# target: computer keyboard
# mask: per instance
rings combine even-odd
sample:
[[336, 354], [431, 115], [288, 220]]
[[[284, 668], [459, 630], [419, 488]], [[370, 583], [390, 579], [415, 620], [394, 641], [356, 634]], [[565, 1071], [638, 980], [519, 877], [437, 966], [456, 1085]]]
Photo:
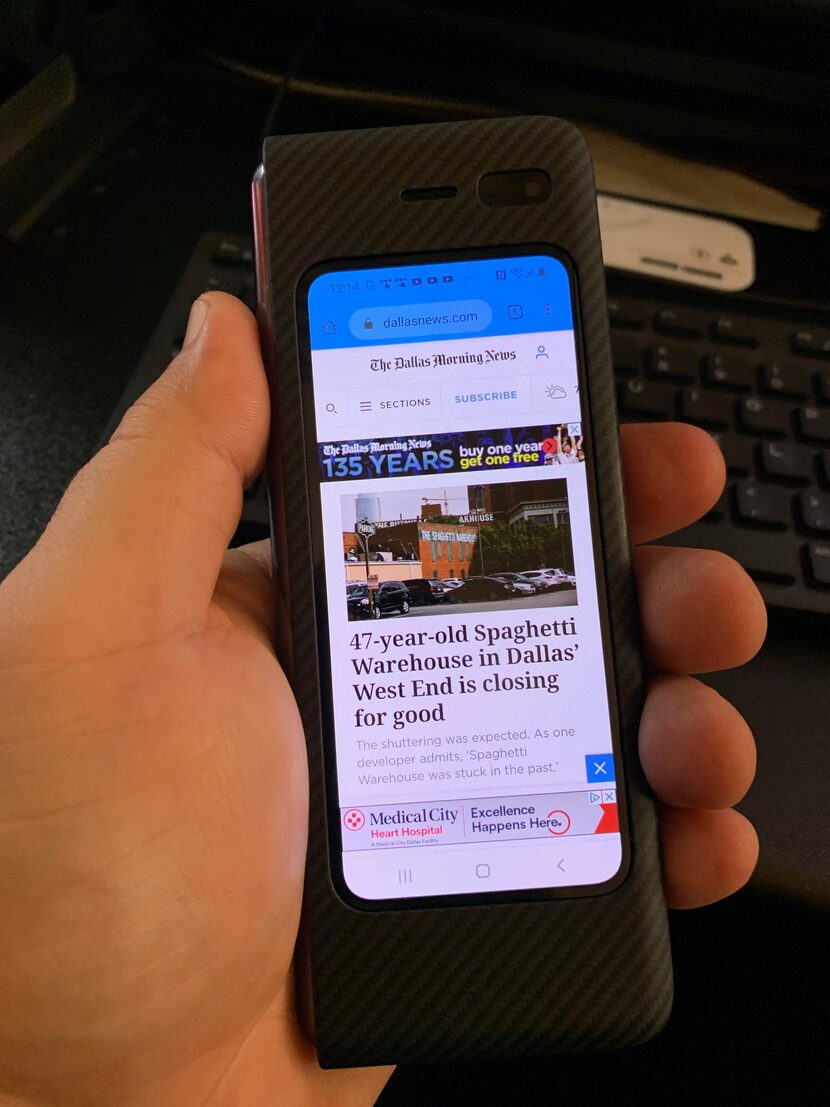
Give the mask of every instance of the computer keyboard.
[[830, 614], [830, 333], [778, 318], [727, 311], [706, 311], [670, 303], [669, 289], [662, 296], [647, 298], [609, 294], [609, 314], [621, 421], [680, 419], [710, 431], [724, 454], [728, 473], [727, 488], [704, 521], [672, 537], [672, 542], [720, 549], [736, 558], [757, 581], [769, 605], [814, 614]]
[[[769, 607], [807, 615], [830, 615], [830, 332], [753, 306], [753, 311], [699, 310], [673, 294], [672, 286], [650, 282], [647, 295], [613, 272], [609, 277], [609, 309], [620, 418], [624, 422], [680, 419], [709, 430], [723, 451], [729, 476], [724, 494], [705, 519], [671, 538], [671, 543], [719, 549], [736, 558], [756, 580]], [[202, 237], [108, 428], [110, 432], [128, 405], [156, 378], [181, 346], [190, 302], [206, 289], [222, 289], [255, 306], [251, 243], [234, 236], [212, 233]], [[259, 479], [247, 490], [234, 545], [268, 536], [268, 506], [264, 480]]]

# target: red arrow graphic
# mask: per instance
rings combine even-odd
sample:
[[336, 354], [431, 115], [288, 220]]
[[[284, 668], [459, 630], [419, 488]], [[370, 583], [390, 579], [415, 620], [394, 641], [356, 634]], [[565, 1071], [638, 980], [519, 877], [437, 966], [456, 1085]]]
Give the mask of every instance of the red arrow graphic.
[[614, 833], [619, 831], [618, 808], [616, 803], [611, 804], [600, 804], [603, 813], [594, 831], [595, 834], [604, 833]]

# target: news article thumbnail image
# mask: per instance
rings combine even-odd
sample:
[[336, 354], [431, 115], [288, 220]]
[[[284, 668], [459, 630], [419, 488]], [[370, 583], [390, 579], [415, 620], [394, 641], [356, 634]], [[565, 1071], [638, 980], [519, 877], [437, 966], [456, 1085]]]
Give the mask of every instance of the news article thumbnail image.
[[463, 485], [417, 484], [411, 488], [345, 494], [340, 498], [342, 530], [345, 600], [350, 621], [495, 609], [571, 606], [577, 605], [567, 480], [546, 475], [537, 480], [483, 483], [471, 474], [471, 481]]

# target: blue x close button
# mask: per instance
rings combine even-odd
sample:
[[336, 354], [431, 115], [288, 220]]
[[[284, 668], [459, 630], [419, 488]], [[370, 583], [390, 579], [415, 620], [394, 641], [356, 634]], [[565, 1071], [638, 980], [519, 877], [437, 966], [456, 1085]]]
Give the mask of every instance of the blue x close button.
[[606, 753], [585, 755], [586, 773], [586, 779], [588, 783], [598, 783], [615, 781], [615, 774], [613, 753]]

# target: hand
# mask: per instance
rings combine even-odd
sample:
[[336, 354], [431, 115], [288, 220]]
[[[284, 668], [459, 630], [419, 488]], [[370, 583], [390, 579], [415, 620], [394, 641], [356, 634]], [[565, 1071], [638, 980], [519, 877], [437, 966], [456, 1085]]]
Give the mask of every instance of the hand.
[[[349, 1106], [374, 1102], [390, 1069], [322, 1072], [295, 1022], [290, 965], [299, 916], [308, 815], [305, 745], [293, 698], [271, 650], [273, 606], [266, 549], [225, 552], [240, 510], [242, 488], [262, 468], [269, 423], [268, 399], [253, 318], [238, 302], [219, 293], [197, 301], [182, 354], [125, 418], [109, 445], [75, 478], [38, 545], [0, 587], [0, 996], [0, 1102], [122, 1107], [293, 1104]], [[646, 653], [654, 673], [641, 728], [641, 756], [660, 801], [667, 894], [673, 906], [694, 906], [726, 896], [749, 878], [758, 849], [751, 825], [727, 807], [741, 797], [754, 773], [754, 749], [747, 726], [725, 700], [684, 674], [736, 665], [752, 656], [764, 636], [765, 614], [758, 593], [738, 565], [719, 554], [641, 546], [635, 553]], [[689, 427], [624, 427], [623, 446], [634, 540], [644, 542], [690, 522], [715, 502], [723, 481], [723, 461], [708, 436]]]

